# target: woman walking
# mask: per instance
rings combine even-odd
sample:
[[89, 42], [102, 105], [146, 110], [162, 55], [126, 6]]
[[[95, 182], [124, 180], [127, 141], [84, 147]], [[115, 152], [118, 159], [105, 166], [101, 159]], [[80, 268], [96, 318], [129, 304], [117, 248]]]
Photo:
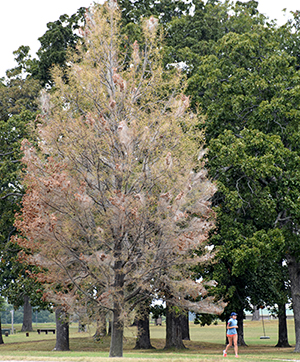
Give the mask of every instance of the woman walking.
[[237, 330], [238, 326], [237, 325], [237, 314], [234, 312], [231, 313], [231, 317], [228, 321], [227, 326], [227, 335], [229, 343], [228, 344], [223, 352], [223, 356], [226, 357], [227, 357], [227, 352], [229, 347], [233, 345], [234, 345], [234, 347], [235, 357], [238, 358], [238, 347], [237, 343], [238, 339]]

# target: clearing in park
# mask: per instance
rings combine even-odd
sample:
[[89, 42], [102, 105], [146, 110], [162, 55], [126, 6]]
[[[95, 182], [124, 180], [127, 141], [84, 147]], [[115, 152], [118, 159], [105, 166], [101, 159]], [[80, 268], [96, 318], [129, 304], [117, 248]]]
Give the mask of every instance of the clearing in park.
[[[21, 361], [91, 361], [96, 362], [112, 360], [109, 356], [110, 337], [106, 337], [97, 343], [93, 339], [93, 334], [95, 330], [92, 325], [88, 331], [79, 333], [77, 324], [70, 324], [70, 352], [57, 352], [53, 351], [55, 344], [55, 335], [42, 333], [38, 335], [37, 328], [55, 327], [49, 324], [41, 324], [34, 327], [34, 331], [27, 337], [25, 332], [20, 332], [22, 325], [15, 325], [16, 333], [7, 337], [3, 336], [5, 343], [0, 346], [1, 361], [8, 360]], [[192, 323], [190, 325], [191, 341], [183, 341], [187, 349], [178, 351], [164, 351], [165, 339], [165, 323], [161, 326], [151, 325], [150, 329], [152, 345], [157, 348], [149, 351], [144, 350], [134, 351], [136, 327], [130, 327], [125, 330], [124, 347], [124, 358], [113, 358], [124, 362], [135, 361], [149, 362], [154, 361], [170, 361], [174, 362], [189, 361], [224, 361], [222, 354], [224, 347], [224, 337], [225, 325], [222, 321], [216, 325], [201, 327]], [[239, 361], [262, 361], [266, 362], [273, 361], [300, 361], [300, 355], [293, 353], [295, 340], [294, 335], [294, 320], [288, 320], [288, 327], [289, 343], [293, 346], [289, 348], [275, 348], [278, 336], [278, 320], [265, 320], [265, 328], [270, 339], [261, 341], [262, 327], [260, 321], [246, 321], [244, 333], [247, 347], [239, 347]], [[227, 360], [235, 360], [233, 350], [229, 350]], [[3, 325], [3, 328], [9, 328], [11, 325]]]

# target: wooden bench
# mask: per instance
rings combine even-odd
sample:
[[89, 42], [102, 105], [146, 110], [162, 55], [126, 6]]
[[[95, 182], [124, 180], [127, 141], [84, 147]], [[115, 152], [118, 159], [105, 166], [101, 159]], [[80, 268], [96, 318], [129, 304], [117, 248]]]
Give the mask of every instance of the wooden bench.
[[45, 334], [48, 334], [48, 332], [53, 332], [51, 333], [55, 334], [55, 328], [40, 328], [42, 329], [37, 329], [38, 334], [41, 334], [41, 332], [45, 332]]

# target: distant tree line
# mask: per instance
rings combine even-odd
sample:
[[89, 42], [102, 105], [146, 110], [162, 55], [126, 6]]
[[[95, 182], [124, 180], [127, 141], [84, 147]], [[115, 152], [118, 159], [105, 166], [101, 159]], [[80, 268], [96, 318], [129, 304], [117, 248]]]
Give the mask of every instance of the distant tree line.
[[[12, 310], [14, 315], [13, 319], [15, 324], [22, 324], [23, 322], [24, 307], [21, 307], [16, 310], [15, 311], [12, 305], [5, 305], [2, 307], [6, 309], [1, 311], [1, 320], [3, 324], [11, 324], [12, 320]], [[55, 323], [55, 315], [54, 313], [47, 310], [38, 310], [33, 308], [32, 321], [33, 324], [38, 323]]]

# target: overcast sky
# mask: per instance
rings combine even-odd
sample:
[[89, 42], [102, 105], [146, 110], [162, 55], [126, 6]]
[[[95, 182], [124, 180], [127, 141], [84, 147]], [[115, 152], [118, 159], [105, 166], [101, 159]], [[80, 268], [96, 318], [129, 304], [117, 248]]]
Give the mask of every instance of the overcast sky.
[[[80, 7], [88, 7], [94, 0], [0, 0], [0, 12], [1, 16], [0, 27], [0, 77], [4, 76], [7, 69], [13, 68], [16, 64], [14, 61], [13, 51], [17, 50], [22, 45], [28, 45], [31, 49], [31, 55], [34, 56], [40, 45], [38, 38], [42, 36], [47, 29], [46, 24], [53, 21], [58, 20], [59, 16], [63, 14], [73, 15]], [[277, 19], [280, 24], [284, 23], [287, 18], [283, 16], [282, 9], [287, 8], [287, 14], [291, 11], [300, 10], [300, 4], [299, 0], [259, 0], [259, 11], [273, 19]]]

